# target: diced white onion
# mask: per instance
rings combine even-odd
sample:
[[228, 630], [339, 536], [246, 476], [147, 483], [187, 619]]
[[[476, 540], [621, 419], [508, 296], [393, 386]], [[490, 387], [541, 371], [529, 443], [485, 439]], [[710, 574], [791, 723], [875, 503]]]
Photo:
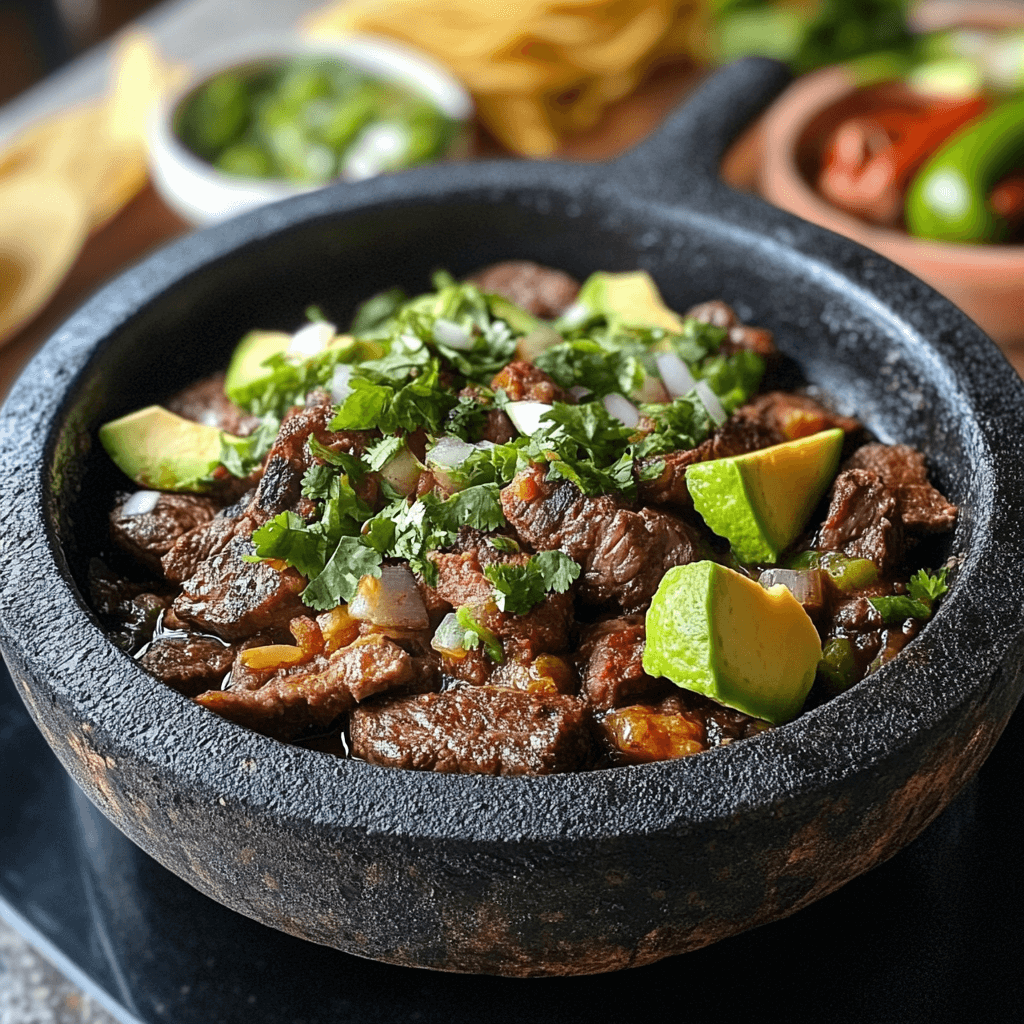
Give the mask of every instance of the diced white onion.
[[423, 467], [407, 447], [404, 447], [385, 464], [380, 471], [381, 476], [398, 491], [405, 496], [411, 495], [415, 490]]
[[696, 382], [683, 360], [675, 353], [670, 352], [657, 355], [656, 362], [659, 373], [671, 398], [677, 398], [687, 394], [695, 388]]
[[585, 386], [577, 384], [568, 389], [568, 392], [578, 403], [585, 397], [590, 394], [590, 389]]
[[591, 314], [591, 309], [586, 304], [578, 302], [574, 302], [562, 312], [559, 318], [559, 322], [567, 328], [572, 328], [577, 326], [587, 320]]
[[308, 358], [324, 351], [336, 333], [335, 325], [322, 321], [315, 321], [304, 326], [293, 334], [287, 349], [287, 354], [301, 358]]
[[541, 418], [554, 408], [551, 404], [528, 400], [508, 402], [504, 410], [519, 433], [525, 436], [533, 436], [541, 427]]
[[405, 565], [382, 567], [380, 579], [368, 575], [361, 578], [355, 596], [348, 606], [348, 612], [352, 617], [381, 627], [408, 630], [426, 629], [429, 625], [428, 613], [411, 570]]
[[120, 512], [121, 516], [130, 516], [146, 514], [152, 512], [155, 508], [161, 495], [159, 491], [143, 490], [136, 492], [130, 496], [121, 508]]
[[696, 392], [711, 418], [719, 426], [727, 420], [728, 416], [718, 397], [712, 390], [706, 381], [702, 380], [696, 383]]
[[433, 324], [433, 336], [435, 341], [458, 351], [470, 351], [474, 345], [474, 340], [466, 330], [458, 324], [449, 320], [439, 318]]
[[607, 395], [601, 400], [608, 414], [620, 421], [626, 427], [632, 429], [638, 425], [640, 416], [639, 411], [631, 402], [622, 395], [617, 393], [612, 393]]
[[427, 453], [426, 458], [428, 465], [435, 465], [447, 468], [458, 467], [475, 450], [474, 446], [456, 437], [446, 435], [440, 438], [435, 446]]
[[353, 391], [350, 382], [353, 369], [352, 364], [339, 364], [335, 367], [330, 386], [330, 391], [333, 403], [339, 404], [345, 401]]
[[439, 625], [431, 641], [431, 647], [440, 652], [449, 652], [464, 651], [465, 630], [459, 622], [455, 612], [450, 612], [444, 618]]
[[758, 582], [766, 590], [778, 585], [784, 585], [802, 605], [816, 607], [823, 605], [823, 596], [821, 570], [816, 569], [812, 570], [769, 569], [761, 573]]

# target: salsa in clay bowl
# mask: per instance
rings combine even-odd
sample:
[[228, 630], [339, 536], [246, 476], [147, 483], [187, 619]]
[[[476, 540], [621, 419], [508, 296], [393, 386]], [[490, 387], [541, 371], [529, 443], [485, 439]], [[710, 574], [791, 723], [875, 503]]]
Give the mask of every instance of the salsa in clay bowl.
[[682, 953], [793, 912], [897, 852], [942, 810], [990, 752], [1021, 693], [1021, 385], [977, 328], [931, 289], [873, 254], [719, 183], [717, 162], [739, 130], [786, 82], [777, 64], [748, 60], [721, 72], [639, 149], [607, 165], [498, 162], [425, 169], [303, 196], [179, 241], [99, 293], [44, 349], [11, 394], [0, 422], [0, 540], [9, 570], [0, 591], [0, 636], [13, 679], [48, 742], [89, 797], [136, 843], [204, 893], [269, 926], [361, 956], [434, 969], [519, 976], [599, 973]]

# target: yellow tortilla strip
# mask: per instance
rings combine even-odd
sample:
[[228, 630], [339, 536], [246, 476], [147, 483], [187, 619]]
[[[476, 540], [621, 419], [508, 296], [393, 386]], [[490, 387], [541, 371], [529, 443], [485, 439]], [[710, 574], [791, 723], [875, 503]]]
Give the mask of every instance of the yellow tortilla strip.
[[0, 268], [0, 342], [5, 340], [34, 316], [60, 283], [74, 262], [88, 233], [88, 216], [81, 199], [61, 177], [30, 171], [7, 175], [0, 183]]

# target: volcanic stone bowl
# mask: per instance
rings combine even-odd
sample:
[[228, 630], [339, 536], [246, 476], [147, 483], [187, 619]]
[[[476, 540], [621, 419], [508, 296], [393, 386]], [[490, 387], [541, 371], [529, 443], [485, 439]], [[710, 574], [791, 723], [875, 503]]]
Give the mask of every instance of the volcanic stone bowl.
[[[946, 300], [881, 257], [720, 184], [716, 166], [731, 138], [786, 82], [778, 65], [750, 60], [723, 71], [645, 145], [607, 166], [496, 162], [429, 169], [291, 200], [178, 242], [132, 270], [95, 297], [49, 341], [12, 392], [0, 419], [0, 629], [5, 657], [29, 710], [64, 765], [99, 808], [136, 843], [200, 890], [243, 914], [308, 940], [397, 964], [517, 976], [579, 974], [617, 969], [680, 953], [796, 911], [898, 851], [938, 814], [990, 752], [1021, 693], [1024, 467], [1024, 390], [990, 342]], [[252, 326], [293, 329], [311, 302], [342, 323], [358, 300], [390, 284], [422, 289], [435, 266], [461, 274], [502, 258], [528, 258], [572, 271], [648, 269], [674, 308], [721, 296], [749, 322], [771, 327], [793, 370], [859, 415], [882, 440], [909, 442], [925, 452], [936, 483], [962, 508], [955, 534], [930, 562], [962, 555], [951, 591], [935, 617], [900, 656], [844, 695], [777, 730], [682, 761], [538, 778], [454, 776], [389, 770], [275, 742], [222, 720], [155, 681], [105, 637], [85, 597], [87, 560], [104, 545], [105, 514], [118, 478], [96, 442], [96, 426], [223, 365], [235, 341]]]

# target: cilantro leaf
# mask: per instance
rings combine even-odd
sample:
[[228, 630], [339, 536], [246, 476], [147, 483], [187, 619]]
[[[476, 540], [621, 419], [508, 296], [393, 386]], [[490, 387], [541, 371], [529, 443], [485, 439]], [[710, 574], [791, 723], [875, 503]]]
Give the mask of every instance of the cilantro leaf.
[[585, 386], [594, 396], [599, 398], [611, 393], [619, 393], [627, 395], [642, 383], [643, 372], [637, 359], [627, 349], [612, 343], [589, 339], [581, 339], [557, 344], [539, 354], [534, 361], [535, 365], [547, 373], [562, 387]]
[[931, 616], [931, 609], [930, 605], [906, 596], [885, 596], [869, 598], [869, 602], [881, 615], [885, 625], [893, 625], [901, 623], [912, 617], [925, 620]]
[[492, 584], [499, 609], [517, 615], [525, 615], [551, 592], [564, 593], [580, 574], [580, 566], [568, 556], [559, 551], [545, 551], [532, 556], [526, 565], [495, 563], [484, 567], [484, 575]]
[[654, 429], [634, 444], [633, 453], [636, 458], [641, 459], [674, 451], [693, 449], [711, 434], [712, 423], [705, 407], [695, 396], [688, 395], [667, 403], [657, 403], [641, 405], [640, 410], [643, 416], [654, 423]]
[[948, 591], [948, 587], [946, 583], [947, 570], [942, 568], [933, 573], [921, 568], [910, 578], [908, 585], [908, 591], [911, 597], [922, 602], [933, 603]]
[[220, 462], [236, 478], [244, 478], [250, 475], [262, 462], [273, 446], [280, 426], [280, 420], [274, 415], [268, 412], [254, 431], [245, 437], [236, 438], [226, 433], [221, 434]]
[[456, 493], [444, 501], [437, 498], [434, 492], [428, 492], [421, 500], [426, 509], [425, 517], [438, 532], [449, 535], [453, 541], [460, 527], [467, 526], [487, 533], [507, 523], [501, 507], [499, 485], [491, 483], [469, 487]]
[[378, 471], [385, 465], [400, 451], [405, 447], [405, 440], [403, 436], [391, 435], [376, 441], [367, 448], [362, 457], [362, 461], [373, 471]]
[[365, 575], [380, 576], [381, 556], [359, 538], [350, 536], [341, 538], [321, 573], [311, 580], [300, 596], [306, 605], [317, 610], [326, 611], [351, 600], [355, 595], [359, 581]]

